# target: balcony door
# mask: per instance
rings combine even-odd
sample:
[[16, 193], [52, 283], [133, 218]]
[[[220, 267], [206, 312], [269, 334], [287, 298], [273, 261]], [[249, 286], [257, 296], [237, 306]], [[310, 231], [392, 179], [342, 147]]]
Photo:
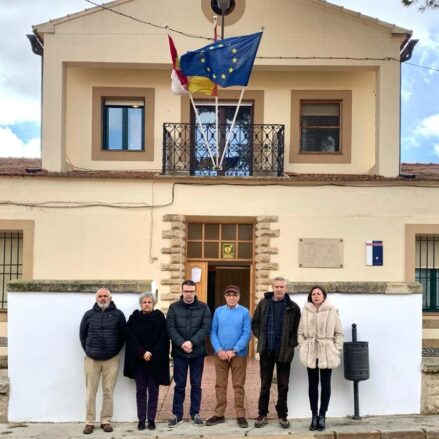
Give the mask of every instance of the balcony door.
[[[215, 104], [210, 101], [197, 101], [196, 105], [204, 131], [204, 136], [197, 122], [195, 114], [192, 108], [191, 122], [194, 127], [190, 169], [191, 175], [216, 176], [220, 175], [231, 176], [252, 176], [252, 163], [253, 159], [252, 142], [253, 104], [249, 102], [241, 103], [226, 151], [224, 152], [226, 145], [226, 140], [232, 128], [232, 124], [236, 109], [236, 102], [228, 102], [222, 101], [218, 106], [218, 149], [216, 143], [216, 123]], [[222, 169], [216, 169], [209, 153], [210, 148], [215, 164], [220, 162], [223, 154]], [[209, 148], [207, 147], [205, 139], [207, 139]]]

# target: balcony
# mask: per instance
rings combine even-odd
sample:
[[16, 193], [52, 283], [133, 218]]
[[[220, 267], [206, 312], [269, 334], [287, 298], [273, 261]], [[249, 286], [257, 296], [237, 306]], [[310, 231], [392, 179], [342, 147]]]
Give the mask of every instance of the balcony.
[[[163, 175], [219, 176], [281, 176], [283, 172], [284, 150], [284, 125], [256, 124], [236, 124], [231, 132], [231, 124], [219, 125], [219, 138], [217, 143], [215, 124], [202, 124], [201, 126], [192, 124], [167, 123], [163, 124]], [[228, 145], [225, 149], [227, 136], [229, 138]]]

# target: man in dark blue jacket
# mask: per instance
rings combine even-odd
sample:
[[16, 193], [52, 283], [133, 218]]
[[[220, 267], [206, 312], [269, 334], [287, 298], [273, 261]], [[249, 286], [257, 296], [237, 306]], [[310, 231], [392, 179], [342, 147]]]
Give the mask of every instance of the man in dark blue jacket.
[[210, 331], [211, 315], [208, 306], [197, 299], [195, 283], [191, 280], [187, 280], [182, 283], [182, 294], [179, 301], [172, 303], [169, 308], [167, 316], [167, 329], [172, 342], [172, 354], [174, 361], [174, 377], [175, 385], [173, 403], [173, 416], [169, 421], [168, 426], [172, 428], [183, 422], [183, 405], [185, 397], [185, 390], [188, 371], [190, 375], [191, 393], [190, 415], [194, 424], [200, 426], [205, 424], [199, 413], [202, 393], [201, 388], [202, 375], [204, 367], [204, 358], [206, 354], [205, 340]]
[[124, 344], [124, 330], [126, 322], [124, 314], [117, 309], [112, 299], [111, 292], [106, 288], [100, 288], [96, 294], [96, 302], [92, 308], [84, 314], [80, 326], [80, 338], [81, 344], [86, 354], [84, 362], [86, 381], [86, 424], [83, 431], [85, 435], [93, 432], [96, 413], [96, 395], [101, 375], [102, 379], [103, 400], [100, 418], [101, 428], [106, 432], [113, 432], [110, 422], [113, 414], [113, 393], [117, 377], [120, 359], [119, 353]]

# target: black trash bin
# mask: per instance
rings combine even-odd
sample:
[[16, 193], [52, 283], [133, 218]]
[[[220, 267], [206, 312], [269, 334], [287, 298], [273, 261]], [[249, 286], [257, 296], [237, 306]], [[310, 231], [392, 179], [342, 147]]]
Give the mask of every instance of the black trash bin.
[[353, 419], [361, 419], [359, 412], [359, 382], [369, 379], [370, 375], [369, 364], [369, 347], [368, 342], [362, 341], [357, 341], [357, 325], [352, 323], [352, 342], [345, 342], [343, 346], [344, 368], [344, 378], [354, 382], [354, 414]]
[[345, 342], [343, 347], [344, 367], [344, 378], [351, 381], [363, 381], [370, 378], [369, 361], [369, 349], [368, 342], [360, 341], [354, 341], [352, 342]]

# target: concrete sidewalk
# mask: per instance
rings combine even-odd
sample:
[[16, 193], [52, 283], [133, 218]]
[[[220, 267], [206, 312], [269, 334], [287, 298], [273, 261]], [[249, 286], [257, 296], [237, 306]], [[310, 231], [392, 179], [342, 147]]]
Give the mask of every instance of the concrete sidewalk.
[[349, 418], [328, 418], [326, 432], [312, 432], [308, 430], [310, 419], [291, 420], [291, 429], [281, 429], [276, 420], [271, 420], [266, 427], [258, 429], [254, 428], [254, 420], [250, 421], [249, 429], [242, 429], [238, 428], [235, 420], [229, 420], [224, 424], [211, 427], [197, 427], [187, 421], [173, 429], [169, 429], [166, 422], [158, 422], [156, 431], [146, 431], [138, 432], [136, 423], [113, 423], [114, 433], [105, 433], [96, 425], [94, 434], [86, 436], [82, 434], [83, 423], [42, 423], [0, 424], [0, 437], [23, 439], [83, 439], [87, 437], [91, 439], [108, 439], [149, 437], [154, 439], [161, 438], [218, 438], [223, 439], [253, 437], [310, 439], [312, 438], [331, 439], [439, 439], [439, 415], [423, 416], [411, 415], [413, 416], [396, 416], [366, 417], [359, 421], [355, 421]]

